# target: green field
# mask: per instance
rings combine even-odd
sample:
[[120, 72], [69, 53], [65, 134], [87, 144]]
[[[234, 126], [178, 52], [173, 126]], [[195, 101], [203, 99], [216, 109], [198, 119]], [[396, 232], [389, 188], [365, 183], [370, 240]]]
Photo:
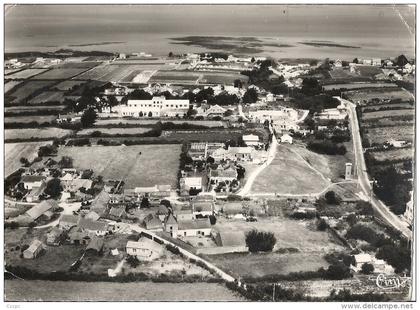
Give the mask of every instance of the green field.
[[81, 147], [60, 147], [58, 153], [58, 157], [65, 156], [69, 156], [73, 158], [73, 164], [76, 169], [92, 169], [96, 175], [100, 175], [107, 179], [119, 179], [124, 178], [126, 188], [132, 188], [140, 186], [152, 186], [156, 184], [169, 184], [175, 189], [177, 185], [177, 176], [179, 164], [179, 159], [181, 151], [181, 145], [137, 145], [133, 146], [103, 146]]
[[28, 101], [29, 104], [40, 104], [48, 102], [57, 102], [61, 103], [63, 102], [65, 98], [64, 96], [64, 92], [56, 91], [45, 91], [33, 98]]
[[89, 70], [78, 76], [77, 75], [77, 80], [94, 80], [110, 82], [118, 82], [124, 80], [128, 76], [132, 75], [132, 73], [144, 70], [141, 65], [129, 65], [131, 66], [123, 65], [113, 65], [105, 64], [93, 68]]
[[87, 128], [89, 129], [84, 129], [77, 132], [77, 135], [89, 135], [93, 133], [94, 132], [101, 132], [101, 134], [108, 135], [131, 135], [142, 134], [151, 130], [151, 128]]
[[279, 145], [276, 156], [272, 163], [260, 173], [253, 184], [251, 191], [253, 193], [265, 193], [288, 194], [314, 194], [320, 192], [329, 184], [312, 166], [310, 167], [307, 162], [283, 145]]
[[7, 176], [22, 166], [20, 162], [21, 157], [27, 158], [30, 162], [37, 156], [38, 148], [43, 145], [49, 144], [48, 140], [42, 142], [36, 142], [14, 143], [5, 143], [4, 146], [4, 172], [5, 176]]
[[415, 129], [413, 125], [408, 125], [406, 126], [398, 126], [382, 127], [365, 129], [365, 137], [369, 140], [370, 144], [382, 144], [388, 141], [393, 140], [402, 140], [412, 142], [414, 138]]
[[4, 118], [4, 122], [5, 124], [12, 123], [25, 123], [36, 122], [41, 123], [46, 122], [50, 122], [56, 119], [57, 117], [53, 115], [46, 115], [44, 116], [12, 116], [6, 117]]
[[37, 80], [62, 80], [71, 78], [78, 75], [83, 72], [87, 70], [87, 68], [58, 68], [56, 69], [52, 69], [46, 72], [40, 74], [32, 78], [32, 79]]
[[32, 80], [27, 82], [19, 87], [13, 92], [9, 94], [7, 94], [14, 98], [13, 102], [18, 102], [22, 101], [32, 94], [36, 91], [45, 87], [47, 87], [53, 84], [55, 82], [53, 81], [32, 81]]
[[72, 89], [75, 86], [81, 85], [85, 83], [85, 81], [67, 80], [68, 81], [64, 81], [53, 87], [56, 88], [59, 90], [63, 90], [63, 91]]
[[5, 280], [5, 297], [6, 301], [245, 301], [244, 299], [228, 290], [223, 284], [207, 283], [159, 283], [147, 282], [125, 283], [97, 282], [91, 282], [35, 281]]
[[22, 83], [22, 81], [9, 81], [4, 84], [4, 92], [5, 94], [9, 92], [11, 90], [18, 85]]
[[15, 129], [6, 129], [4, 133], [5, 140], [27, 140], [33, 138], [51, 139], [63, 137], [71, 134], [72, 130], [61, 129], [61, 128], [50, 127], [48, 128], [37, 128]]
[[27, 79], [43, 72], [47, 71], [47, 69], [25, 69], [25, 70], [17, 72], [7, 75], [7, 79]]

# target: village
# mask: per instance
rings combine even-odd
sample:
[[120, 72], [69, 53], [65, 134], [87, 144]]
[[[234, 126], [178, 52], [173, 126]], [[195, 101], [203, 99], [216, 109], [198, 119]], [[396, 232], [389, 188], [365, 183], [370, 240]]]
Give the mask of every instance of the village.
[[[80, 279], [88, 276], [121, 279], [133, 274], [146, 280], [169, 279], [180, 281], [222, 281], [251, 284], [263, 279], [300, 281], [297, 272], [318, 281], [347, 280], [345, 287], [354, 292], [379, 293], [376, 289], [363, 288], [372, 274], [411, 275], [406, 251], [396, 259], [394, 253], [409, 243], [388, 221], [390, 217], [409, 232], [413, 218], [413, 201], [406, 201], [402, 211], [377, 218], [372, 196], [374, 190], [366, 191], [359, 184], [359, 167], [354, 122], [369, 123], [366, 115], [391, 110], [390, 104], [400, 105], [400, 111], [408, 111], [414, 97], [399, 82], [410, 83], [415, 73], [414, 63], [405, 59], [376, 59], [309, 61], [302, 63], [274, 61], [266, 57], [242, 57], [204, 53], [171, 56], [158, 60], [173, 70], [152, 67], [140, 72], [124, 72], [131, 77], [111, 77], [91, 88], [86, 86], [75, 96], [80, 76], [58, 83], [71, 82], [70, 94], [54, 89], [59, 83], [40, 90], [30, 100], [46, 92], [61, 92], [64, 111], [53, 111], [46, 125], [38, 126], [37, 114], [18, 115], [6, 104], [6, 144], [21, 145], [36, 142], [26, 156], [16, 154], [9, 157], [6, 150], [6, 164], [14, 167], [5, 178], [5, 256], [6, 272], [26, 276], [33, 270], [44, 276], [58, 272]], [[367, 160], [371, 174], [379, 167], [379, 152], [408, 152], [413, 140], [400, 138], [399, 133], [375, 142], [374, 126], [370, 122], [362, 133], [363, 146], [374, 159]], [[84, 60], [38, 57], [29, 65], [14, 57], [6, 62], [8, 83], [31, 83], [12, 76], [27, 70], [43, 70], [36, 77], [61, 68], [82, 67]], [[97, 66], [103, 69], [131, 61], [136, 65], [153, 62], [153, 56], [145, 53], [112, 55], [79, 74], [94, 77]], [[399, 175], [410, 178], [406, 155], [401, 155], [395, 162]], [[50, 134], [42, 138], [41, 130], [66, 130], [64, 135]], [[272, 244], [264, 249], [265, 239], [258, 234], [271, 234]], [[315, 296], [316, 284], [305, 291], [306, 296]], [[322, 299], [330, 296], [333, 284], [324, 289]], [[18, 119], [32, 117], [35, 127]], [[352, 115], [353, 104], [357, 106], [359, 120]], [[9, 94], [11, 98], [21, 88], [13, 86]], [[252, 231], [261, 239], [252, 242]], [[50, 109], [58, 103], [42, 103]], [[285, 289], [296, 289], [288, 281]], [[364, 91], [368, 100], [359, 99]], [[24, 131], [31, 132], [26, 140]]]

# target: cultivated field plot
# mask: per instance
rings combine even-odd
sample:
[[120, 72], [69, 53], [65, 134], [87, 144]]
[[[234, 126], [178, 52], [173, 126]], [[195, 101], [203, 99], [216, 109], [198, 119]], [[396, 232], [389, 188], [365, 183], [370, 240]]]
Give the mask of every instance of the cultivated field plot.
[[383, 72], [381, 68], [373, 66], [357, 66], [356, 69], [359, 72], [360, 76], [367, 77], [374, 77], [374, 76]]
[[41, 112], [47, 110], [58, 111], [62, 111], [67, 107], [63, 105], [48, 105], [46, 106], [21, 106], [9, 107], [5, 107], [5, 112], [11, 112], [15, 114], [31, 112], [35, 112], [39, 111]]
[[[377, 111], [381, 109], [396, 109], [394, 110], [403, 109], [412, 109], [414, 108], [414, 104], [410, 102], [406, 102], [408, 103], [395, 103], [381, 104], [365, 106], [361, 107], [362, 111], [362, 112], [369, 113], [369, 111], [375, 110]], [[364, 111], [368, 110], [367, 111], [367, 112]]]
[[143, 70], [142, 65], [129, 65], [131, 66], [123, 65], [115, 65], [105, 64], [107, 65], [102, 65], [95, 67], [84, 73], [76, 77], [79, 80], [94, 80], [110, 82], [117, 82], [122, 81], [126, 77], [132, 74], [132, 72], [137, 72]]
[[19, 69], [4, 69], [4, 75], [6, 76], [15, 72], [22, 70], [22, 68], [17, 68]]
[[229, 72], [205, 72], [198, 82], [201, 84], [222, 84], [233, 85], [235, 80], [239, 79], [240, 80], [244, 82], [246, 82], [250, 79], [248, 77], [240, 74]]
[[101, 63], [99, 63], [95, 61], [82, 61], [80, 62], [68, 62], [62, 63], [53, 67], [55, 69], [63, 68], [67, 69], [72, 68], [83, 68], [87, 69], [92, 68], [100, 64]]
[[388, 126], [414, 126], [413, 123], [414, 119], [408, 120], [398, 120], [399, 117], [389, 117], [385, 118], [374, 119], [370, 122], [366, 122], [366, 120], [363, 124], [363, 128], [379, 127]]
[[[335, 251], [344, 250], [343, 246], [336, 242], [328, 232], [315, 231], [315, 226], [313, 221], [304, 221], [292, 220], [280, 215], [279, 217], [259, 218], [257, 222], [247, 222], [243, 220], [227, 220], [223, 218], [218, 219], [215, 229], [225, 233], [240, 231], [246, 233], [252, 229], [256, 229], [260, 231], [266, 231], [274, 233], [277, 241], [273, 253], [263, 254], [236, 254], [208, 255], [207, 258], [222, 269], [236, 276], [247, 277], [259, 277], [271, 274], [287, 274], [291, 272], [306, 271], [315, 271], [322, 267], [328, 266], [327, 262], [323, 258], [325, 254]], [[295, 253], [276, 253], [277, 250], [286, 248], [293, 249]]]
[[5, 94], [9, 92], [11, 90], [18, 85], [22, 83], [22, 81], [9, 81], [4, 84], [4, 92]]
[[84, 129], [80, 131], [77, 132], [77, 135], [89, 135], [93, 133], [94, 132], [99, 132], [103, 135], [122, 135], [120, 136], [127, 135], [132, 135], [141, 134], [147, 132], [151, 130], [151, 128], [91, 128], [87, 129]]
[[52, 127], [48, 128], [38, 128], [16, 129], [5, 129], [5, 140], [19, 140], [17, 139], [27, 140], [32, 138], [35, 139], [45, 139], [52, 138], [50, 139], [59, 138], [72, 134], [72, 130], [68, 130]]
[[402, 140], [412, 142], [414, 137], [414, 126], [390, 126], [392, 127], [387, 127], [373, 128], [365, 129], [365, 135], [366, 137], [372, 145], [377, 144], [382, 144], [388, 141], [393, 140]]
[[73, 158], [73, 164], [76, 169], [92, 169], [96, 175], [100, 175], [107, 179], [119, 179], [124, 178], [126, 188], [132, 188], [140, 186], [152, 186], [156, 184], [171, 184], [172, 188], [176, 188], [179, 163], [179, 159], [181, 151], [181, 145], [138, 145], [134, 146], [103, 146], [81, 147], [61, 147], [58, 152], [58, 156], [69, 156]]
[[143, 282], [123, 283], [101, 282], [51, 281], [34, 280], [36, 281], [5, 280], [5, 291], [6, 301], [104, 301], [112, 301], [116, 302], [131, 301], [232, 301], [245, 301], [243, 298], [235, 294], [226, 288], [224, 284], [208, 283], [163, 283]]
[[320, 173], [311, 166], [303, 159], [287, 148], [279, 144], [276, 156], [272, 163], [258, 175], [253, 184], [251, 191], [253, 193], [265, 193], [288, 194], [313, 194], [322, 191], [329, 183]]
[[44, 72], [48, 70], [49, 69], [25, 69], [25, 70], [17, 72], [7, 75], [7, 79], [27, 79], [36, 75]]
[[56, 91], [47, 91], [43, 92], [37, 96], [28, 101], [29, 104], [40, 104], [48, 102], [57, 102], [61, 103], [63, 102], [65, 98], [64, 96], [64, 92]]
[[39, 115], [35, 116], [9, 116], [4, 118], [4, 122], [5, 124], [12, 123], [24, 123], [37, 122], [39, 123], [50, 122], [54, 121], [57, 117], [53, 115], [37, 116]]
[[229, 129], [222, 129], [218, 130], [210, 129], [205, 130], [173, 130], [163, 131], [161, 137], [169, 141], [178, 141], [189, 142], [194, 141], [201, 142], [199, 141], [218, 142], [225, 142], [229, 140], [237, 140], [245, 134], [255, 134], [260, 137], [260, 141], [264, 142], [264, 143], [268, 141], [268, 135], [265, 131], [251, 130], [245, 132], [241, 130]]
[[362, 117], [363, 121], [369, 121], [374, 119], [392, 117], [398, 117], [405, 116], [414, 118], [415, 109], [403, 109], [401, 110], [389, 110], [370, 112], [366, 112], [362, 114]]
[[38, 75], [32, 78], [34, 80], [61, 80], [68, 79], [74, 77], [87, 70], [87, 68], [59, 68], [57, 69], [52, 69], [44, 73]]
[[400, 161], [408, 159], [412, 159], [414, 156], [414, 149], [411, 147], [407, 148], [402, 148], [379, 152], [372, 152], [369, 154], [373, 155], [374, 159], [378, 161], [384, 161], [388, 160], [395, 161]]
[[52, 81], [28, 81], [11, 93], [9, 94], [10, 96], [16, 98], [12, 101], [17, 102], [18, 102], [22, 101], [32, 94], [36, 91], [45, 87], [47, 87], [56, 82]]
[[170, 120], [164, 121], [156, 119], [157, 120], [149, 119], [138, 119], [116, 118], [108, 119], [104, 118], [102, 119], [97, 119], [95, 123], [97, 127], [109, 125], [137, 125], [150, 126], [150, 127], [159, 122], [165, 123], [170, 122], [176, 124], [181, 124], [185, 123], [194, 125], [198, 125], [210, 127], [225, 127], [226, 123], [222, 121], [202, 120], [195, 121], [193, 120]]
[[82, 85], [82, 84], [86, 83], [85, 81], [67, 80], [62, 82], [57, 85], [56, 85], [53, 87], [59, 90], [64, 91], [69, 90], [76, 86]]
[[157, 71], [149, 80], [149, 82], [153, 83], [163, 83], [186, 84], [191, 84], [193, 85], [198, 83], [198, 79], [204, 74], [200, 73], [191, 71]]
[[5, 154], [4, 161], [4, 166], [5, 170], [4, 172], [5, 176], [7, 176], [15, 171], [21, 167], [20, 158], [24, 157], [31, 161], [37, 156], [38, 148], [44, 145], [50, 144], [49, 141], [45, 141], [41, 142], [36, 142], [14, 143], [5, 143], [4, 146], [5, 146], [4, 150]]
[[346, 96], [353, 102], [368, 102], [373, 99], [385, 100], [388, 99], [400, 99], [403, 101], [410, 101], [414, 100], [413, 95], [407, 91], [403, 89], [377, 89], [373, 90], [354, 91], [346, 92]]
[[346, 79], [355, 77], [355, 74], [352, 74], [349, 70], [345, 70], [341, 68], [336, 68], [330, 71], [329, 72], [329, 73], [332, 79]]
[[397, 87], [397, 85], [392, 83], [347, 83], [343, 84], [333, 84], [325, 85], [323, 86], [324, 90], [343, 89], [350, 89], [348, 90], [355, 89], [374, 88], [378, 88]]

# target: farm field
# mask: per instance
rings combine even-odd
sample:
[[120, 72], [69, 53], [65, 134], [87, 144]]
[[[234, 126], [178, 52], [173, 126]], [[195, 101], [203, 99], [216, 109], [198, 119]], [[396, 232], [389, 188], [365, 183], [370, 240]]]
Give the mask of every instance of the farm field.
[[5, 296], [6, 301], [113, 301], [245, 301], [243, 298], [228, 290], [223, 284], [209, 283], [160, 283], [146, 282], [124, 283], [101, 282], [53, 281], [43, 281], [39, 280], [31, 281], [5, 280]]
[[[171, 184], [172, 188], [176, 188], [179, 163], [179, 159], [181, 151], [181, 145], [146, 145], [124, 146], [103, 146], [81, 147], [60, 147], [58, 151], [58, 156], [69, 156], [73, 158], [73, 164], [76, 169], [92, 169], [96, 175], [100, 175], [107, 179], [119, 179], [124, 178], [126, 188], [131, 188], [145, 186], [152, 186], [156, 184]], [[95, 154], [95, 156], [90, 155]]]
[[84, 73], [78, 76], [77, 75], [77, 80], [90, 80], [88, 79], [94, 80], [110, 82], [117, 82], [121, 81], [126, 77], [132, 74], [132, 72], [137, 72], [143, 70], [142, 65], [129, 65], [131, 66], [123, 65], [112, 65], [106, 64], [108, 65], [102, 65], [95, 67]]
[[20, 158], [24, 157], [31, 161], [37, 156], [38, 148], [43, 145], [49, 144], [49, 141], [44, 141], [42, 142], [36, 142], [14, 143], [4, 143], [4, 153], [5, 151], [4, 158], [4, 167], [5, 171], [4, 172], [5, 176], [7, 176], [21, 167]]
[[202, 75], [202, 73], [190, 71], [157, 71], [149, 80], [150, 82], [161, 83], [166, 83], [187, 84], [195, 84], [199, 81], [198, 80]]
[[101, 132], [101, 134], [108, 135], [130, 135], [141, 134], [147, 132], [151, 130], [151, 128], [88, 128], [77, 132], [77, 135], [89, 135], [93, 133], [94, 132]]
[[27, 79], [36, 75], [44, 72], [48, 70], [46, 69], [25, 69], [25, 70], [17, 72], [7, 75], [7, 79]]
[[381, 127], [394, 126], [414, 126], [414, 119], [408, 120], [399, 120], [395, 118], [397, 117], [383, 117], [385, 118], [374, 119], [370, 122], [366, 122], [366, 120], [363, 124], [363, 128]]
[[313, 194], [322, 191], [325, 187], [329, 185], [329, 181], [318, 171], [314, 170], [313, 166], [308, 166], [308, 163], [285, 146], [279, 145], [276, 156], [272, 163], [258, 175], [253, 184], [251, 191], [253, 193], [265, 193], [288, 194]]
[[50, 86], [56, 82], [52, 81], [32, 81], [32, 80], [25, 83], [18, 88], [13, 92], [9, 94], [10, 96], [16, 98], [12, 101], [17, 102], [18, 102], [22, 101], [32, 94], [36, 91], [45, 87], [46, 87]]
[[64, 98], [64, 93], [59, 91], [45, 91], [33, 98], [28, 101], [29, 104], [41, 104], [47, 102], [57, 102], [61, 103], [64, 101], [65, 97]]
[[378, 90], [370, 90], [352, 91], [346, 92], [346, 96], [353, 102], [368, 102], [373, 99], [378, 99], [382, 100], [391, 99], [400, 99], [404, 101], [409, 101], [414, 100], [413, 95], [407, 91], [402, 89], [380, 89]]
[[249, 78], [247, 76], [240, 74], [229, 72], [203, 72], [203, 74], [199, 81], [200, 84], [233, 84], [236, 79], [239, 79], [245, 82], [247, 82]]
[[9, 107], [5, 107], [5, 112], [21, 113], [38, 111], [47, 110], [55, 110], [60, 111], [64, 110], [66, 106], [62, 105], [48, 105], [46, 106], [19, 106]]
[[170, 122], [176, 124], [180, 124], [184, 123], [200, 125], [210, 127], [223, 127], [227, 125], [222, 121], [202, 120], [198, 121], [190, 120], [168, 120], [138, 119], [116, 118], [102, 118], [104, 119], [99, 119], [95, 122], [95, 126], [102, 126], [119, 124], [151, 126], [155, 124], [160, 121], [164, 123]]
[[406, 102], [408, 103], [396, 103], [380, 104], [367, 106], [361, 107], [362, 112], [369, 113], [373, 110], [379, 111], [378, 110], [386, 108], [387, 109], [397, 109], [395, 110], [402, 109], [413, 109], [414, 105], [412, 103]]
[[87, 70], [87, 68], [59, 68], [55, 69], [52, 69], [48, 71], [38, 75], [37, 76], [32, 78], [34, 80], [61, 80], [68, 79], [74, 77]]
[[44, 116], [12, 116], [6, 117], [4, 118], [4, 122], [5, 124], [12, 123], [22, 123], [39, 122], [37, 123], [49, 122], [54, 121], [56, 118], [56, 116], [52, 115], [46, 115]]
[[332, 79], [344, 79], [353, 78], [357, 75], [356, 74], [352, 74], [349, 70], [345, 70], [341, 68], [336, 68], [334, 69], [329, 71], [329, 73]]
[[370, 112], [366, 112], [362, 114], [362, 117], [363, 121], [367, 121], [380, 118], [392, 117], [407, 116], [412, 116], [413, 120], [414, 118], [414, 113], [415, 113], [414, 109], [404, 109], [400, 110], [389, 110]]
[[52, 127], [47, 128], [39, 128], [17, 129], [6, 129], [4, 134], [5, 140], [11, 140], [20, 139], [24, 140], [34, 138], [43, 139], [52, 138], [50, 139], [63, 137], [72, 133], [72, 131], [64, 129]]
[[163, 131], [161, 137], [169, 141], [197, 141], [220, 142], [224, 142], [230, 139], [235, 140], [241, 137], [246, 134], [255, 134], [260, 137], [260, 141], [267, 142], [268, 140], [268, 135], [265, 131], [261, 130], [248, 130], [244, 132], [243, 130], [231, 129], [221, 129], [217, 130], [213, 129], [208, 129], [206, 130], [173, 130]]
[[360, 76], [367, 77], [374, 77], [374, 76], [383, 72], [381, 68], [373, 66], [357, 66], [356, 69], [360, 75]]
[[56, 85], [53, 87], [63, 91], [69, 90], [73, 88], [75, 86], [81, 85], [85, 83], [84, 81], [69, 80], [61, 82], [57, 85]]
[[391, 160], [398, 161], [408, 159], [406, 158], [412, 159], [414, 156], [414, 151], [412, 147], [408, 147], [410, 148], [400, 148], [379, 152], [372, 152], [369, 154], [373, 155], [374, 159], [378, 161], [382, 161]]
[[397, 140], [403, 140], [407, 141], [412, 142], [414, 137], [414, 126], [392, 126], [388, 127], [370, 128], [367, 130], [365, 130], [365, 136], [369, 141], [371, 145], [378, 144], [382, 144], [392, 139]]
[[397, 85], [392, 83], [346, 83], [344, 84], [333, 84], [325, 85], [323, 86], [324, 90], [343, 89], [349, 89], [349, 90], [353, 89], [374, 88], [378, 88], [383, 87], [381, 88], [392, 87], [397, 87]]
[[18, 85], [22, 83], [22, 81], [9, 81], [4, 84], [4, 92], [5, 94], [9, 92], [11, 90]]
[[[253, 229], [261, 231], [268, 231], [274, 233], [277, 241], [272, 253], [256, 254], [247, 253], [239, 254], [207, 255], [208, 259], [222, 269], [236, 276], [247, 277], [259, 277], [271, 274], [287, 274], [291, 272], [306, 271], [315, 271], [322, 267], [327, 267], [328, 265], [324, 258], [324, 255], [333, 251], [339, 251], [345, 248], [337, 242], [326, 232], [316, 231], [313, 221], [302, 221], [289, 219], [282, 215], [278, 217], [259, 218], [257, 222], [247, 222], [243, 220], [227, 220], [223, 218], [218, 219], [215, 229], [223, 232], [238, 231], [245, 233]], [[278, 249], [294, 248], [294, 253], [284, 253], [276, 252]]]
[[61, 63], [53, 67], [55, 69], [67, 69], [82, 68], [89, 69], [87, 68], [92, 68], [100, 64], [96, 61], [92, 61], [86, 60], [88, 61], [67, 62]]

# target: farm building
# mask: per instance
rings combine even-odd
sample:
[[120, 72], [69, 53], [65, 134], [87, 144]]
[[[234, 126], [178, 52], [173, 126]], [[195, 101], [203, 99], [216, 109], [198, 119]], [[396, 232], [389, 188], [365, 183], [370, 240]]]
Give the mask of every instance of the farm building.
[[168, 214], [169, 214], [170, 211], [169, 210], [165, 205], [161, 204], [160, 204], [156, 213], [157, 216], [158, 214], [159, 219], [163, 222]]
[[61, 244], [62, 240], [63, 242], [65, 238], [65, 235], [64, 230], [61, 229], [57, 227], [54, 227], [47, 235], [47, 239], [46, 241], [47, 245], [57, 246]]
[[163, 230], [162, 225], [162, 223], [158, 216], [152, 215], [154, 214], [150, 214], [146, 216], [143, 221], [143, 226], [148, 230], [157, 231], [161, 231]]
[[125, 218], [127, 216], [124, 205], [119, 207], [112, 207], [109, 212], [109, 218], [115, 220], [117, 220]]
[[226, 182], [224, 183], [229, 184], [234, 180], [236, 180], [238, 175], [237, 172], [236, 168], [235, 168], [231, 166], [224, 167], [220, 165], [215, 169], [210, 170], [208, 177], [211, 184], [216, 184], [216, 185], [220, 182]]
[[100, 217], [95, 211], [90, 211], [87, 215], [86, 213], [85, 219], [88, 219], [93, 221], [97, 221]]
[[191, 236], [210, 236], [212, 228], [209, 220], [208, 218], [206, 219], [201, 219], [186, 221], [178, 221], [178, 236], [182, 236], [186, 237]]
[[29, 247], [25, 250], [23, 252], [23, 257], [26, 259], [33, 259], [37, 257], [41, 252], [44, 248], [44, 246], [42, 242], [36, 239], [34, 240], [33, 240]]
[[260, 144], [259, 139], [260, 138], [256, 135], [251, 134], [249, 135], [244, 135], [243, 134], [242, 139], [247, 146], [258, 146]]
[[103, 238], [100, 238], [96, 236], [93, 236], [88, 244], [86, 248], [86, 253], [91, 253], [100, 254], [103, 250], [104, 245], [104, 241]]
[[127, 105], [122, 105], [118, 107], [120, 116], [143, 117], [183, 117], [187, 112], [189, 108], [189, 100], [170, 99], [166, 100], [164, 96], [154, 97], [149, 100], [128, 100]]
[[53, 214], [48, 214], [50, 210], [51, 211], [59, 207], [56, 201], [52, 200], [45, 200], [26, 211], [26, 214], [33, 220], [34, 220], [38, 219], [41, 215], [46, 215], [49, 217]]
[[102, 236], [106, 235], [109, 229], [108, 224], [107, 222], [93, 221], [89, 219], [83, 218], [81, 218], [78, 223], [78, 226], [81, 231], [84, 232], [90, 233], [98, 236]]
[[86, 245], [90, 242], [91, 238], [91, 234], [90, 234], [87, 232], [83, 232], [77, 227], [73, 227], [69, 230], [68, 235], [69, 239], [71, 244], [82, 245]]
[[346, 105], [340, 104], [337, 108], [325, 109], [320, 113], [315, 114], [315, 118], [321, 120], [342, 120], [346, 119], [347, 115], [347, 110], [345, 106]]
[[194, 218], [199, 217], [204, 217], [208, 216], [213, 215], [214, 211], [214, 203], [211, 201], [192, 201], [191, 203], [193, 212], [193, 216]]
[[174, 211], [174, 214], [177, 220], [180, 221], [188, 220], [192, 220], [193, 218], [192, 210], [190, 206], [184, 206], [179, 209]]
[[43, 182], [45, 182], [46, 178], [45, 176], [39, 175], [23, 175], [21, 179], [21, 183], [23, 183], [24, 188], [28, 190], [32, 190], [33, 188], [37, 188], [41, 187]]
[[165, 231], [169, 233], [174, 237], [176, 237], [178, 229], [178, 224], [176, 220], [172, 214], [170, 214], [165, 218], [164, 225]]
[[151, 260], [159, 258], [163, 254], [163, 250], [162, 246], [155, 242], [147, 238], [142, 237], [137, 241], [128, 241], [126, 247], [126, 251], [128, 255], [136, 256], [138, 259], [145, 260]]
[[280, 138], [280, 142], [283, 143], [287, 143], [292, 144], [293, 142], [293, 138], [288, 134], [283, 134]]

